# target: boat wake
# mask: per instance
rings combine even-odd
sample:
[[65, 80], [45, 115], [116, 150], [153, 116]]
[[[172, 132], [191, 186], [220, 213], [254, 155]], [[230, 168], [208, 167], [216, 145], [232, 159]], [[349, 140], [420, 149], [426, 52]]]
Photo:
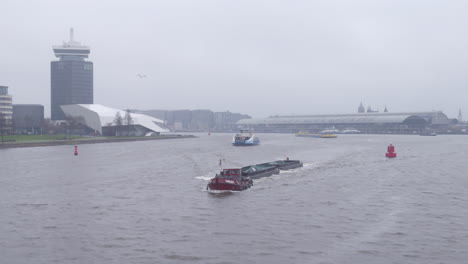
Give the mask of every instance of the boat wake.
[[195, 177], [197, 179], [205, 181], [208, 181], [213, 177], [212, 174], [208, 174], [204, 175]]
[[216, 195], [227, 195], [235, 193], [239, 193], [241, 191], [225, 190], [215, 190], [205, 189], [208, 193]]
[[303, 164], [303, 166], [301, 167], [288, 170], [281, 171], [280, 175], [283, 174], [295, 174], [295, 173], [303, 171], [308, 169], [307, 167], [313, 166], [316, 164], [309, 163], [307, 164]]

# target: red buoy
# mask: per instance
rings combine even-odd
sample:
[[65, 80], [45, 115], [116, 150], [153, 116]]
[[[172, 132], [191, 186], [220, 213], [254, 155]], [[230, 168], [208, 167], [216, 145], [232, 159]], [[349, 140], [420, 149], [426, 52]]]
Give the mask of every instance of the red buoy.
[[387, 148], [387, 153], [384, 155], [388, 158], [395, 158], [396, 156], [396, 152], [395, 154], [394, 150], [395, 152], [394, 147], [391, 143]]
[[76, 144], [74, 147], [74, 154], [75, 156], [78, 155], [78, 150]]

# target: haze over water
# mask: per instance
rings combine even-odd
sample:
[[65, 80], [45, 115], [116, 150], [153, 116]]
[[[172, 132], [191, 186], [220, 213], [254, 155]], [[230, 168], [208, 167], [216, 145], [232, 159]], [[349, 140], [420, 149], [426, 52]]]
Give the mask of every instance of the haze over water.
[[[73, 156], [73, 146], [46, 147], [0, 150], [1, 171], [0, 176], [0, 254], [2, 263], [300, 263], [465, 263], [468, 258], [468, 166], [467, 157], [468, 143], [464, 136], [441, 136], [341, 135], [336, 139], [296, 138], [289, 134], [260, 134], [261, 145], [253, 147], [231, 147], [231, 134], [200, 134], [198, 139], [79, 145], [79, 156]], [[207, 182], [219, 170], [218, 161], [225, 158], [225, 166], [234, 167], [286, 158], [304, 160], [305, 167], [255, 181], [253, 188], [243, 192], [214, 195], [205, 190]], [[384, 154], [389, 143], [393, 143], [399, 156], [395, 159], [385, 159]]]

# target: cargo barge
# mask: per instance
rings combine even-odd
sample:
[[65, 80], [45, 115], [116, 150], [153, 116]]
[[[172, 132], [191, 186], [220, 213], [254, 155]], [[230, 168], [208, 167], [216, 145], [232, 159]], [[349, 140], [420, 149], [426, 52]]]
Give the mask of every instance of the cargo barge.
[[288, 159], [284, 160], [279, 160], [271, 162], [247, 166], [240, 168], [228, 169], [224, 169], [212, 179], [211, 179], [206, 188], [211, 191], [243, 191], [253, 186], [253, 180], [258, 179], [280, 173], [280, 170], [287, 170], [302, 167], [303, 163], [298, 160], [291, 160]]

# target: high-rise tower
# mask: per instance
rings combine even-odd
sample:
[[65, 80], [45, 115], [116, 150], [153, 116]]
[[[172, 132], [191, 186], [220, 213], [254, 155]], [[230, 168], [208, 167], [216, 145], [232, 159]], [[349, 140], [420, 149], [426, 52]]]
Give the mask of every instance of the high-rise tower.
[[65, 120], [65, 116], [59, 105], [76, 104], [93, 104], [93, 62], [85, 60], [90, 53], [90, 48], [86, 46], [82, 46], [80, 42], [73, 40], [73, 27], [70, 30], [70, 40], [58, 46], [52, 46], [56, 57], [60, 60], [51, 62], [51, 120]]

